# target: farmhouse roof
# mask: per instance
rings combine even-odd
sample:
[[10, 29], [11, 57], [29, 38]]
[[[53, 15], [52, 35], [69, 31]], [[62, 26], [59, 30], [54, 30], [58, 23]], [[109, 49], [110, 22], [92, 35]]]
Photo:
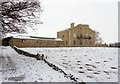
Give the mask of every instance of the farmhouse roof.
[[18, 39], [28, 39], [41, 40], [48, 40], [59, 41], [63, 41], [63, 40], [59, 38], [55, 38], [45, 37], [34, 36], [30, 36], [26, 34], [12, 34], [6, 37], [20, 38]]

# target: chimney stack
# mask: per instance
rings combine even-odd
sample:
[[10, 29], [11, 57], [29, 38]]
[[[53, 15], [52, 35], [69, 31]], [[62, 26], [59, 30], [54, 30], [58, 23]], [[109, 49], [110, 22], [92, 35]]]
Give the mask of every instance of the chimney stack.
[[71, 23], [71, 28], [73, 28], [74, 27], [74, 23]]

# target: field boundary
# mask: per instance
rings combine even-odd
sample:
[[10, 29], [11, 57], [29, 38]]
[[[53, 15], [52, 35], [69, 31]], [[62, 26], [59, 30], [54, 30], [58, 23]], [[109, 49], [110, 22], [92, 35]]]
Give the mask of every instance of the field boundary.
[[80, 82], [76, 79], [79, 79], [75, 77], [71, 74], [68, 74], [60, 68], [46, 60], [46, 57], [45, 59], [44, 54], [39, 54], [38, 52], [35, 56], [35, 54], [31, 54], [25, 51], [21, 50], [14, 46], [14, 50], [19, 54], [26, 55], [24, 56], [35, 58], [38, 60], [42, 60], [43, 61], [50, 67], [54, 70], [60, 72], [58, 73], [63, 73], [64, 75], [64, 77], [69, 78], [69, 79], [77, 84], [87, 84], [84, 82]]

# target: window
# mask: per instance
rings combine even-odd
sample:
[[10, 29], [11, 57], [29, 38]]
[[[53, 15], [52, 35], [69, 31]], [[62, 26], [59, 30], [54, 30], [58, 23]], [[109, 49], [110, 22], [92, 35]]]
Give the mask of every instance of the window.
[[80, 47], [82, 45], [82, 41], [80, 41]]
[[88, 34], [86, 32], [86, 38], [88, 38]]
[[90, 46], [92, 46], [92, 42], [90, 42]]
[[38, 40], [37, 43], [38, 45]]
[[86, 39], [85, 44], [85, 46], [88, 46], [88, 41]]
[[64, 35], [62, 35], [62, 38], [64, 38]]
[[76, 33], [74, 33], [74, 38], [76, 38]]
[[80, 39], [82, 39], [82, 34], [80, 34]]
[[74, 45], [76, 45], [76, 41], [74, 41]]
[[25, 42], [24, 38], [22, 41], [23, 42]]

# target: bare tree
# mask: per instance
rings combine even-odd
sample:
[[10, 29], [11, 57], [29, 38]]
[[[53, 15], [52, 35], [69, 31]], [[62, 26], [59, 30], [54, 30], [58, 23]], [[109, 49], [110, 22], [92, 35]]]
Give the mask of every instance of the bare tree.
[[103, 42], [102, 36], [101, 38], [100, 36], [100, 32], [99, 32], [95, 30], [95, 43], [98, 44], [102, 44]]
[[27, 33], [27, 29], [28, 27], [33, 29], [34, 30], [35, 30], [34, 25], [42, 23], [40, 21], [39, 15], [42, 13], [40, 12], [42, 12], [39, 0], [4, 0], [0, 2], [0, 15], [1, 21], [0, 19], [2, 27], [0, 27], [0, 32], [5, 35], [7, 33], [15, 32], [22, 33]]

